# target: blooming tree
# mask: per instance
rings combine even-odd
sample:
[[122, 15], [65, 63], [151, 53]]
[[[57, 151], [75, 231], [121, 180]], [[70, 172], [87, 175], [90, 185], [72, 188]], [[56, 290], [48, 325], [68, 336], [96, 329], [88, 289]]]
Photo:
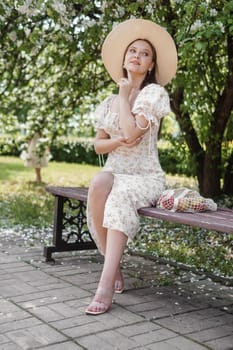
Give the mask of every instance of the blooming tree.
[[[233, 193], [232, 171], [233, 163], [232, 147], [228, 147], [232, 139], [233, 79], [233, 1], [209, 0], [151, 0], [147, 2], [140, 0], [124, 0], [114, 1], [94, 0], [90, 1], [78, 0], [74, 1], [62, 0], [10, 0], [0, 4], [0, 69], [1, 73], [0, 90], [0, 124], [7, 130], [15, 130], [26, 124], [28, 137], [32, 136], [36, 131], [42, 133], [42, 140], [50, 140], [59, 135], [66, 133], [68, 122], [75, 114], [79, 119], [88, 108], [96, 104], [107, 92], [114, 87], [100, 60], [100, 49], [105, 36], [115, 24], [131, 17], [138, 17], [153, 20], [167, 28], [176, 41], [179, 57], [179, 65], [176, 77], [168, 87], [171, 98], [171, 105], [194, 161], [197, 176], [201, 193], [205, 195], [218, 195], [222, 189], [227, 193]], [[219, 185], [223, 177], [223, 188]]]

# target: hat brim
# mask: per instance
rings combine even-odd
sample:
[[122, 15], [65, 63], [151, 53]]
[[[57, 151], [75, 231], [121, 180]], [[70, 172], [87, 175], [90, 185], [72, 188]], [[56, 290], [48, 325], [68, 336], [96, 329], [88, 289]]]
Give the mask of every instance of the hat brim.
[[106, 69], [110, 75], [112, 79], [116, 82], [123, 77], [123, 61], [126, 49], [130, 43], [138, 39], [148, 39], [155, 49], [157, 56], [157, 61], [156, 80], [160, 85], [165, 86], [175, 75], [177, 68], [177, 52], [175, 44], [169, 33], [161, 26], [149, 20], [139, 19], [129, 19], [116, 26], [107, 36], [102, 46], [102, 59]]

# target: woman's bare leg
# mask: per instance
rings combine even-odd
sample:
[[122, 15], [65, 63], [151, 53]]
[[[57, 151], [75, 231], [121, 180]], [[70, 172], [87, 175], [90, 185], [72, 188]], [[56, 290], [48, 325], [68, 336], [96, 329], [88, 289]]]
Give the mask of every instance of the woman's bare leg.
[[[93, 222], [100, 246], [102, 252], [105, 256], [107, 232], [107, 229], [102, 226], [105, 203], [110, 192], [112, 188], [114, 177], [111, 172], [100, 172], [93, 178], [89, 186], [88, 197], [88, 201], [89, 209], [91, 212]], [[115, 278], [116, 282], [116, 292], [121, 293], [123, 290], [123, 277], [120, 268], [120, 263], [119, 265], [116, 274]]]
[[87, 309], [85, 313], [92, 314], [101, 314], [107, 311], [110, 307], [112, 303], [112, 298], [114, 291], [115, 278], [119, 267], [120, 263], [126, 244], [127, 240], [127, 236], [123, 232], [115, 230], [108, 230], [107, 235], [106, 248], [104, 265], [98, 287], [95, 296], [93, 300]]
[[93, 178], [89, 186], [88, 195], [88, 203], [89, 209], [91, 213], [92, 218], [94, 227], [96, 232], [102, 253], [105, 255], [107, 229], [102, 226], [103, 222], [103, 219], [105, 203], [110, 192], [113, 184], [114, 179], [113, 175], [109, 172], [100, 172]]

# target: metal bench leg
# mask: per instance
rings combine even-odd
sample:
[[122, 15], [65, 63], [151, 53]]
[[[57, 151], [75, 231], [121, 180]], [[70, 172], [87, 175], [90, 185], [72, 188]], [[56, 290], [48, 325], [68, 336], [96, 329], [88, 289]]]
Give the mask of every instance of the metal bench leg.
[[55, 196], [55, 204], [54, 215], [53, 236], [53, 245], [44, 247], [44, 257], [46, 258], [46, 262], [50, 261], [54, 261], [51, 254], [57, 251], [61, 251], [62, 243], [63, 216], [64, 202], [64, 197], [59, 196]]
[[83, 250], [96, 249], [96, 246], [89, 233], [86, 223], [86, 204], [82, 201], [76, 200], [74, 204], [70, 199], [62, 196], [55, 196], [54, 226], [53, 231], [53, 245], [51, 246], [44, 247], [44, 257], [46, 258], [46, 262], [55, 260], [52, 257], [52, 253], [56, 252], [73, 251]]

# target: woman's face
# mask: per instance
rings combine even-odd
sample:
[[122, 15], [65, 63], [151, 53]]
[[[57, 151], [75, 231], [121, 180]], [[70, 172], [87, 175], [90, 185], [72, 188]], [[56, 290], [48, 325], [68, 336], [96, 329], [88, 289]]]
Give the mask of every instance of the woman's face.
[[124, 68], [129, 72], [137, 74], [145, 75], [147, 72], [152, 70], [154, 65], [153, 58], [153, 54], [151, 46], [146, 41], [139, 39], [130, 44], [126, 51], [125, 57], [124, 60]]

